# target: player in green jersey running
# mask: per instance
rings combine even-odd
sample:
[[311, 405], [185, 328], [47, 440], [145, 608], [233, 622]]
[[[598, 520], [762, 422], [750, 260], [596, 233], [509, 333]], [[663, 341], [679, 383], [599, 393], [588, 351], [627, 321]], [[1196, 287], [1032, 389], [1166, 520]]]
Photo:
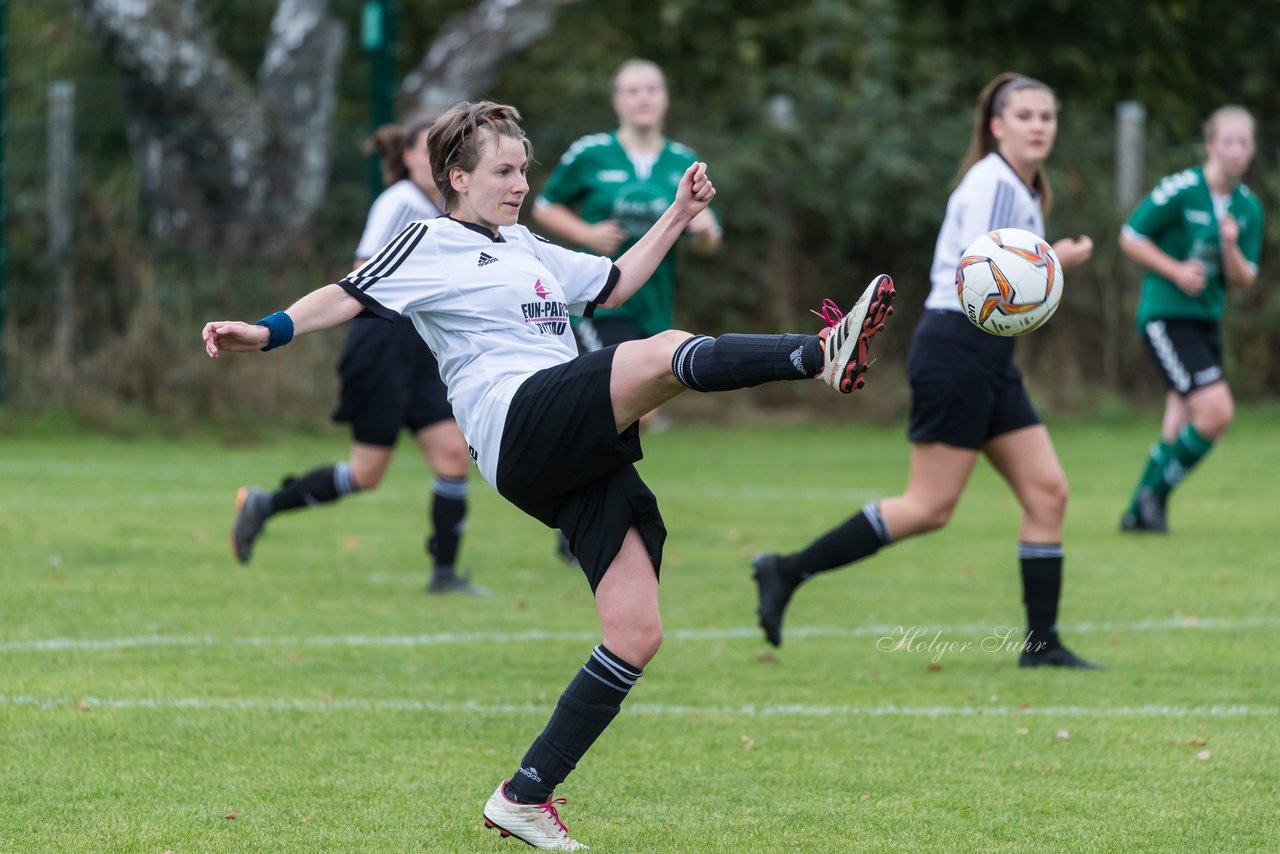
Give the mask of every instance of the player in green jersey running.
[[1126, 254], [1146, 268], [1137, 317], [1139, 331], [1168, 388], [1160, 441], [1153, 448], [1121, 523], [1121, 530], [1167, 533], [1166, 504], [1170, 492], [1204, 457], [1232, 423], [1234, 403], [1222, 369], [1220, 320], [1224, 309], [1227, 286], [1250, 287], [1255, 282], [1263, 229], [1263, 210], [1257, 198], [1242, 181], [1255, 152], [1254, 119], [1240, 106], [1225, 106], [1214, 112], [1204, 126], [1206, 164], [1164, 178], [1138, 207], [1122, 231], [1121, 246]]

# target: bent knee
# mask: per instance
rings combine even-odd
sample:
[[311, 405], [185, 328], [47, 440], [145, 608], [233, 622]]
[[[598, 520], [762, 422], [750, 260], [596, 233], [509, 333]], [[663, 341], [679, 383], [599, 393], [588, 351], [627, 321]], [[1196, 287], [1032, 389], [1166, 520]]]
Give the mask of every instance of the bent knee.
[[659, 623], [643, 636], [642, 640], [643, 648], [646, 654], [646, 662], [653, 659], [659, 651], [663, 641], [663, 629]]
[[661, 622], [649, 624], [628, 626], [626, 632], [606, 632], [605, 643], [609, 650], [633, 666], [643, 668], [655, 657], [663, 642], [663, 633]]
[[668, 361], [672, 358], [680, 345], [694, 336], [690, 333], [675, 329], [663, 331], [640, 342], [653, 350], [657, 354], [665, 355]]
[[1028, 510], [1041, 518], [1064, 519], [1069, 496], [1069, 486], [1065, 477], [1059, 477], [1039, 482], [1031, 493]]
[[649, 622], [637, 627], [633, 635], [632, 642], [644, 656], [646, 661], [651, 659], [658, 653], [664, 638], [663, 629], [660, 619]]
[[1197, 431], [1210, 440], [1215, 440], [1225, 433], [1233, 421], [1235, 408], [1233, 398], [1225, 382], [1208, 387], [1194, 394], [1188, 402], [1190, 421]]
[[1192, 422], [1198, 432], [1210, 440], [1216, 440], [1222, 437], [1228, 430], [1234, 418], [1234, 405], [1229, 401], [1203, 414]]
[[433, 460], [433, 466], [439, 476], [459, 478], [467, 475], [471, 460], [465, 442], [458, 446], [446, 449]]
[[919, 518], [919, 523], [921, 527], [921, 532], [928, 532], [938, 530], [946, 526], [949, 522], [954, 512], [954, 504], [945, 506], [935, 506], [926, 508]]
[[955, 510], [956, 502], [945, 502], [929, 501], [927, 502], [914, 502], [908, 506], [906, 523], [898, 526], [903, 530], [892, 530], [895, 540], [939, 530], [948, 524]]
[[378, 488], [385, 475], [386, 468], [370, 468], [366, 469], [357, 467], [352, 467], [352, 477], [359, 491], [370, 491]]

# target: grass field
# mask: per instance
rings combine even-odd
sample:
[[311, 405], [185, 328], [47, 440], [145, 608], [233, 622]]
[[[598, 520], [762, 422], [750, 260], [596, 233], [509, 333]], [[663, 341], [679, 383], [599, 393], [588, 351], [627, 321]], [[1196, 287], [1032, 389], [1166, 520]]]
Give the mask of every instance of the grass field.
[[[614, 724], [561, 789], [570, 831], [595, 851], [1242, 851], [1280, 848], [1280, 687], [1276, 666], [1280, 597], [1276, 484], [1278, 410], [1249, 410], [1173, 501], [1168, 538], [1121, 537], [1115, 525], [1155, 427], [1155, 418], [1052, 426], [1072, 488], [1062, 631], [1078, 653], [1106, 664], [1105, 672], [1019, 671], [1014, 653], [982, 648], [1022, 619], [1015, 553], [1017, 507], [984, 464], [947, 530], [888, 549], [864, 564], [819, 578], [801, 591], [789, 615], [786, 644], [774, 653], [758, 637], [747, 559], [761, 549], [798, 547], [872, 498], [901, 490], [909, 451], [900, 427], [680, 428], [647, 438], [643, 472], [661, 499], [670, 532], [663, 579], [666, 643]], [[249, 568], [233, 563], [226, 542], [234, 488], [247, 481], [266, 484], [346, 453], [342, 432], [232, 448], [213, 441], [131, 441], [16, 430], [0, 437], [0, 851], [117, 852], [525, 851], [480, 825], [482, 803], [514, 765], [598, 636], [586, 582], [554, 559], [552, 534], [507, 505], [476, 477], [463, 563], [496, 592], [489, 600], [426, 597], [423, 543], [428, 478], [412, 449], [404, 447], [381, 491], [272, 521]], [[900, 630], [921, 632], [908, 648], [890, 651]]]

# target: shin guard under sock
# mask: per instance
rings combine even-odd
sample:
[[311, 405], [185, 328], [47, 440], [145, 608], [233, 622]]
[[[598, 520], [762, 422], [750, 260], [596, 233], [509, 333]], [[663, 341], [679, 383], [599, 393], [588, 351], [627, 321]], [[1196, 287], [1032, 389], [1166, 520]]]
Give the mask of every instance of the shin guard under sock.
[[544, 730], [531, 745], [506, 787], [507, 798], [523, 803], [545, 803], [559, 783], [563, 781], [620, 710], [620, 705], [644, 671], [617, 657], [601, 644], [595, 647], [591, 655], [561, 696]]
[[882, 516], [878, 501], [868, 504], [858, 513], [816, 540], [803, 550], [783, 559], [784, 571], [802, 581], [815, 574], [835, 569], [872, 555], [884, 546], [893, 543], [892, 536]]
[[726, 334], [714, 339], [707, 336], [695, 336], [682, 343], [672, 357], [672, 371], [678, 381], [692, 390], [704, 392], [725, 391], [757, 386], [770, 381], [810, 379], [816, 376], [823, 366], [821, 340], [818, 336], [793, 334], [769, 335]]
[[436, 574], [450, 576], [454, 574], [462, 533], [464, 529], [467, 510], [468, 482], [467, 477], [457, 478], [438, 477], [434, 482], [431, 509], [432, 532], [427, 544], [427, 550], [433, 560]]
[[272, 514], [314, 504], [332, 502], [344, 495], [358, 490], [348, 463], [342, 462], [331, 466], [323, 466], [312, 470], [300, 478], [288, 477], [282, 482], [281, 486], [271, 497]]
[[1027, 619], [1027, 648], [1033, 652], [1042, 649], [1038, 644], [1053, 644], [1057, 642], [1056, 627], [1062, 581], [1063, 550], [1061, 544], [1043, 544], [1019, 543], [1018, 553], [1024, 593], [1023, 598]]

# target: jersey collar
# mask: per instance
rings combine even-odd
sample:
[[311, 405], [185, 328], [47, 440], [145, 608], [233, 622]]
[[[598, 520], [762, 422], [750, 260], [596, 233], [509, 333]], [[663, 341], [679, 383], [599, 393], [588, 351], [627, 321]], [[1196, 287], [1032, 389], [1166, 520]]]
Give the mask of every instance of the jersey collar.
[[1028, 192], [1033, 200], [1039, 201], [1040, 195], [1034, 186], [1025, 183], [1009, 161], [998, 151], [992, 151], [991, 154], [995, 155], [1005, 166], [1018, 184], [1024, 187]]
[[445, 217], [465, 228], [483, 236], [495, 243], [505, 243], [506, 241], [501, 232], [495, 234], [488, 229], [477, 224], [456, 219], [450, 214]]

